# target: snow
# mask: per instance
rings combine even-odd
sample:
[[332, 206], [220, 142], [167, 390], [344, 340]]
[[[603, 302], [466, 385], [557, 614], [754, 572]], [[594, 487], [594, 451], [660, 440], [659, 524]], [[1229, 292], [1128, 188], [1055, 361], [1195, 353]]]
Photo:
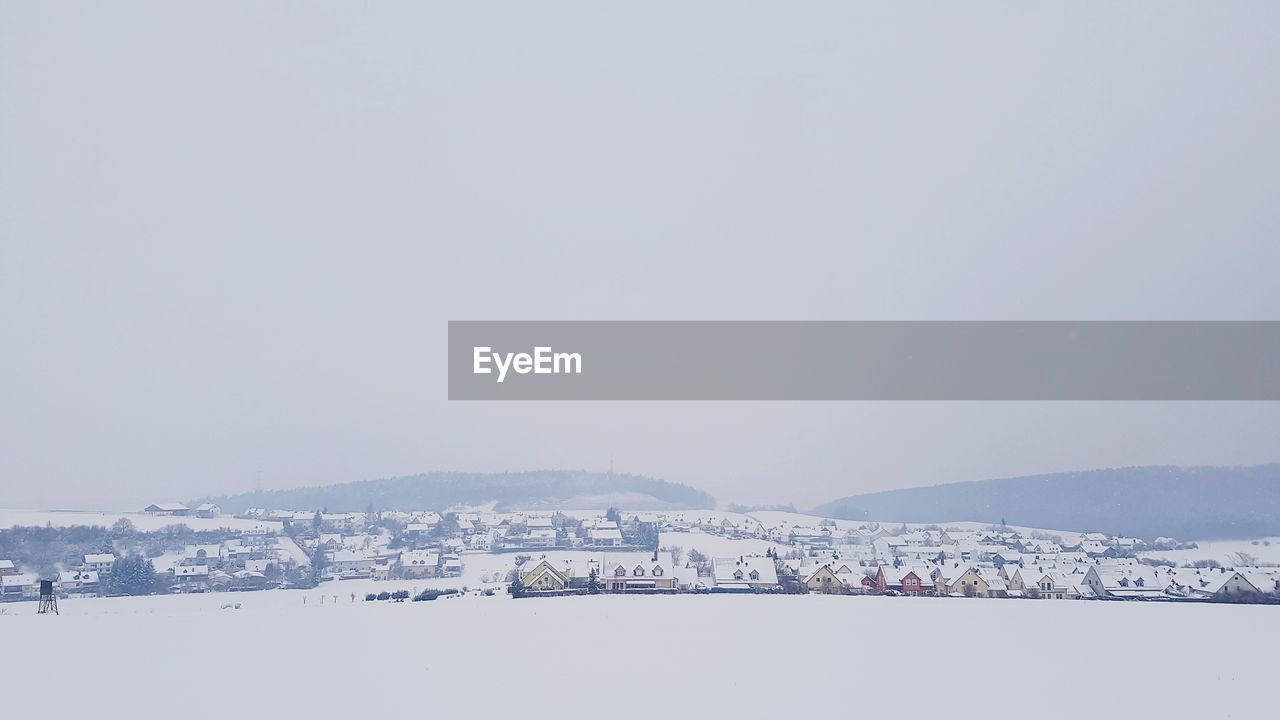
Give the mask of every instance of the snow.
[[660, 546], [679, 546], [684, 550], [686, 559], [689, 551], [695, 549], [710, 557], [724, 557], [744, 555], [764, 555], [767, 549], [774, 548], [783, 553], [796, 549], [794, 547], [782, 545], [764, 540], [747, 538], [737, 539], [701, 532], [662, 532], [660, 536]]
[[[882, 716], [898, 714], [903, 697], [927, 703], [988, 692], [998, 675], [1000, 708], [1035, 708], [1038, 718], [1077, 717], [1082, 699], [1115, 717], [1266, 716], [1273, 707], [1271, 648], [1255, 639], [1280, 628], [1275, 607], [1196, 604], [1001, 601], [960, 599], [802, 596], [596, 596], [517, 600], [473, 595], [424, 603], [353, 602], [301, 603], [301, 591], [65, 600], [61, 616], [36, 616], [34, 602], [0, 605], [0, 634], [14, 651], [0, 654], [0, 675], [10, 689], [5, 708], [15, 716], [38, 714], [55, 697], [59, 716], [226, 718], [227, 703], [208, 693], [191, 694], [191, 678], [225, 677], [251, 658], [271, 668], [268, 679], [235, 684], [235, 705], [257, 717], [570, 716], [582, 708], [607, 708], [610, 718], [652, 717], [657, 707], [682, 717], [788, 717], [801, 711]], [[113, 708], [121, 687], [134, 687], [144, 680], [147, 700]], [[622, 634], [630, 635], [617, 652], [595, 652]], [[1033, 645], [998, 640], [1009, 631]], [[1195, 692], [1159, 692], [1151, 688], [1195, 688]], [[241, 610], [218, 609], [229, 602], [241, 602]], [[925, 660], [919, 653], [923, 646], [937, 649]]]
[[1235, 555], [1242, 553], [1252, 556], [1260, 563], [1280, 564], [1280, 538], [1271, 537], [1254, 540], [1202, 540], [1196, 541], [1198, 549], [1149, 551], [1137, 553], [1141, 557], [1167, 560], [1180, 565], [1192, 563], [1199, 560], [1215, 560], [1225, 566], [1233, 566], [1237, 564]]
[[282, 532], [282, 524], [278, 522], [227, 517], [209, 518], [165, 516], [142, 513], [62, 510], [40, 510], [0, 509], [0, 529], [16, 526], [43, 526], [47, 524], [59, 527], [78, 525], [96, 525], [109, 527], [121, 518], [128, 518], [139, 531], [153, 531], [169, 525], [185, 525], [193, 530], [214, 530], [224, 528], [241, 531], [264, 527], [275, 533]]
[[[954, 521], [934, 523], [906, 523], [890, 521], [862, 520], [846, 520], [786, 511], [752, 511], [749, 515], [767, 528], [776, 527], [783, 524], [813, 527], [826, 520], [834, 521], [838, 530], [852, 529], [873, 524], [878, 525], [892, 532], [905, 525], [910, 530], [916, 530], [934, 526], [950, 530], [971, 531], [985, 531], [997, 526], [990, 523], [967, 521]], [[1032, 533], [1041, 533], [1059, 537], [1069, 544], [1078, 543], [1082, 532], [1036, 528], [1014, 525], [1006, 525], [1006, 529], [1030, 537]]]

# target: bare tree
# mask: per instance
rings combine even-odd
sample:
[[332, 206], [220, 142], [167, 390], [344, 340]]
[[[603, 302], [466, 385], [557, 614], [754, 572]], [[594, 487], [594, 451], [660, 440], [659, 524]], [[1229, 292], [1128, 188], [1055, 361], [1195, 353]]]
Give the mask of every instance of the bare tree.
[[684, 554], [684, 551], [682, 547], [677, 545], [667, 545], [660, 548], [661, 551], [668, 552], [672, 555], [673, 563], [677, 565], [680, 564]]

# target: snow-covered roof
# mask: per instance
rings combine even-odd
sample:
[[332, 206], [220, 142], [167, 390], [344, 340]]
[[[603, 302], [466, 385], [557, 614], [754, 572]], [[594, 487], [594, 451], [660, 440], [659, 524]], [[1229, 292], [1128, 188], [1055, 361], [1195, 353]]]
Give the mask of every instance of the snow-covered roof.
[[39, 581], [38, 576], [32, 573], [20, 573], [12, 575], [0, 576], [0, 586], [5, 588], [14, 587], [31, 586], [36, 585]]
[[[717, 586], [735, 582], [746, 582], [768, 584], [778, 584], [775, 564], [772, 558], [763, 556], [740, 556], [736, 557], [717, 557], [712, 560], [713, 572]], [[754, 578], [751, 573], [756, 573]]]
[[403, 551], [400, 555], [399, 561], [402, 566], [434, 567], [439, 564], [439, 553], [426, 550]]

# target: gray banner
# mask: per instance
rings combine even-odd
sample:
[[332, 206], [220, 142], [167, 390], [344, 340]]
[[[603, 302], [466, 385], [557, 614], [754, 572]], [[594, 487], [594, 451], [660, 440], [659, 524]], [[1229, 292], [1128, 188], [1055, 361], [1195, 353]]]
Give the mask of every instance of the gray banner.
[[1086, 321], [1082, 322], [1020, 321], [450, 321], [448, 330], [449, 399], [461, 400], [1280, 400], [1280, 321]]

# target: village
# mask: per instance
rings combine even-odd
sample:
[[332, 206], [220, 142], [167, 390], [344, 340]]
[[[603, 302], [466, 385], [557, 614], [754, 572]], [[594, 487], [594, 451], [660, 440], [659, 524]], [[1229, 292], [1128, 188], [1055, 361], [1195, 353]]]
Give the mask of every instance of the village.
[[[1229, 562], [1164, 560], [1161, 551], [1183, 551], [1195, 545], [1164, 537], [1150, 540], [1091, 532], [1066, 532], [964, 523], [913, 525], [836, 520], [780, 511], [737, 513], [717, 511], [495, 511], [487, 510], [340, 513], [249, 508], [217, 531], [204, 530], [199, 541], [163, 552], [131, 553], [119, 541], [61, 562], [54, 577], [0, 556], [0, 601], [36, 600], [41, 580], [53, 580], [59, 597], [259, 591], [324, 587], [356, 599], [355, 580], [377, 583], [431, 582], [440, 587], [482, 588], [520, 598], [599, 594], [795, 594], [913, 596], [1070, 600], [1280, 602], [1280, 568], [1242, 551]], [[200, 522], [212, 528], [225, 521], [218, 506], [157, 502], [136, 516], [158, 523]], [[136, 574], [143, 564], [151, 581], [135, 590], [121, 574]], [[134, 520], [123, 518], [112, 529], [134, 528]]]

